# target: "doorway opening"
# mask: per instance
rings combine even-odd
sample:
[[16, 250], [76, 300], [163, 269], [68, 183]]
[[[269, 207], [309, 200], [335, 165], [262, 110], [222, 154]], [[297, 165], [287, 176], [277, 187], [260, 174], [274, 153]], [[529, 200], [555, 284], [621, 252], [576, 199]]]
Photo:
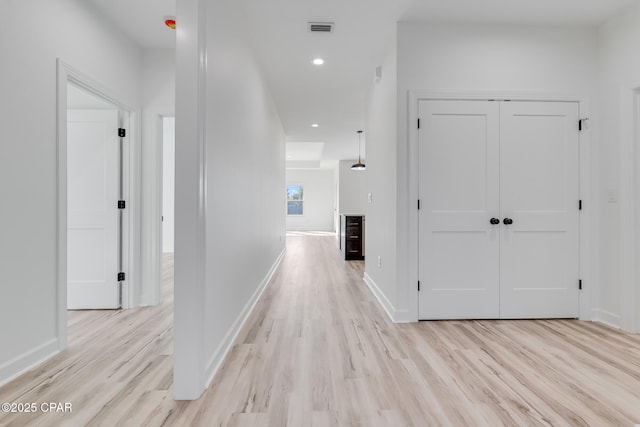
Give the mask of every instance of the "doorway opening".
[[135, 235], [135, 202], [131, 184], [134, 154], [130, 143], [132, 118], [130, 108], [109, 94], [108, 90], [59, 59], [57, 64], [58, 160], [58, 174], [57, 178], [58, 202], [57, 316], [58, 348], [64, 350], [68, 343], [68, 309], [108, 309], [131, 308], [134, 301], [131, 282], [136, 282], [134, 268], [138, 263], [135, 239], [129, 237]]

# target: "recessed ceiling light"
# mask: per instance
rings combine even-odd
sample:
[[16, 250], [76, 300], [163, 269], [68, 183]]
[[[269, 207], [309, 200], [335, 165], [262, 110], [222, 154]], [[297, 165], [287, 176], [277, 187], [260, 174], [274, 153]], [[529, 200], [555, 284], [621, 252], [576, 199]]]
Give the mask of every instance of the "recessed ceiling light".
[[315, 123], [311, 125], [311, 126], [315, 128], [319, 127], [319, 124]]
[[324, 60], [321, 58], [317, 58], [313, 60], [313, 64], [317, 65], [321, 65], [324, 64]]

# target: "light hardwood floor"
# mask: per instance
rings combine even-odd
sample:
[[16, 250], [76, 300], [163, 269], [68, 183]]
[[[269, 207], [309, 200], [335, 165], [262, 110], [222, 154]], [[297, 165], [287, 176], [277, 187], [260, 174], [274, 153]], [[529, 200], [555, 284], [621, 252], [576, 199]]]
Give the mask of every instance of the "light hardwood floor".
[[565, 320], [521, 321], [455, 321], [392, 325], [362, 281], [363, 263], [340, 261], [332, 236], [289, 236], [286, 257], [255, 309], [212, 385], [197, 402], [175, 402], [172, 398], [172, 267], [170, 257], [165, 268], [164, 304], [160, 307], [121, 311], [71, 312], [69, 318], [70, 345], [68, 350], [0, 389], [0, 402], [71, 402], [73, 413], [0, 414], [0, 426], [89, 426], [393, 426], [632, 426], [640, 421], [640, 337], [621, 333], [600, 324]]

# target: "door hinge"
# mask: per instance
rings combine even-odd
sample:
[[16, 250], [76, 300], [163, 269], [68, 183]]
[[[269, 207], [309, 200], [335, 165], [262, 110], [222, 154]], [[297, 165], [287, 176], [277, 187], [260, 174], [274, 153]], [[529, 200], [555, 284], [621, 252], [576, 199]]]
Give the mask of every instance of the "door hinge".
[[122, 128], [118, 128], [118, 137], [122, 138], [126, 137], [126, 129]]
[[586, 128], [586, 123], [589, 119], [587, 118], [583, 118], [585, 119], [579, 119], [578, 124], [578, 130], [581, 131], [585, 128]]
[[417, 202], [417, 209], [420, 210], [420, 199], [418, 199]]
[[420, 291], [420, 281], [418, 281], [418, 285], [417, 288], [418, 286], [418, 291]]
[[581, 209], [582, 211], [583, 207], [582, 200], [579, 200], [578, 206], [580, 211]]
[[417, 121], [417, 128], [420, 129], [420, 118], [418, 118]]
[[579, 283], [579, 290], [582, 290], [583, 289], [582, 285], [582, 281], [580, 278]]
[[126, 202], [123, 200], [118, 200], [117, 205], [118, 209], [125, 209], [126, 207]]
[[120, 282], [125, 281], [125, 273], [123, 272], [119, 272], [117, 275], [117, 281]]

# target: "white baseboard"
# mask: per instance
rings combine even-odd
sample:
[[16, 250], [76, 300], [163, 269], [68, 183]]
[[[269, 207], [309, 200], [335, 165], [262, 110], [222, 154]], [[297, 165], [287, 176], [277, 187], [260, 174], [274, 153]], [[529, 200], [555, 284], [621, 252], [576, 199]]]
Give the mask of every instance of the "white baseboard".
[[206, 369], [207, 381], [205, 384], [205, 388], [209, 386], [232, 347], [239, 333], [255, 307], [257, 303], [283, 259], [287, 249], [283, 249], [269, 271], [230, 328], [221, 344], [218, 347], [207, 364]]
[[59, 352], [59, 343], [57, 338], [54, 338], [27, 352], [1, 365], [0, 366], [0, 386], [4, 385], [47, 360], [55, 355]]
[[410, 318], [409, 310], [396, 310], [395, 313], [395, 318], [394, 322], [397, 323], [414, 323], [417, 321]]
[[598, 322], [602, 323], [617, 329], [621, 329], [621, 316], [599, 309], [594, 309], [592, 313], [592, 320]]
[[395, 323], [409, 323], [408, 314], [408, 310], [396, 310], [392, 303], [390, 302], [386, 296], [380, 289], [372, 278], [365, 272], [363, 278], [364, 281], [385, 311], [390, 319]]

